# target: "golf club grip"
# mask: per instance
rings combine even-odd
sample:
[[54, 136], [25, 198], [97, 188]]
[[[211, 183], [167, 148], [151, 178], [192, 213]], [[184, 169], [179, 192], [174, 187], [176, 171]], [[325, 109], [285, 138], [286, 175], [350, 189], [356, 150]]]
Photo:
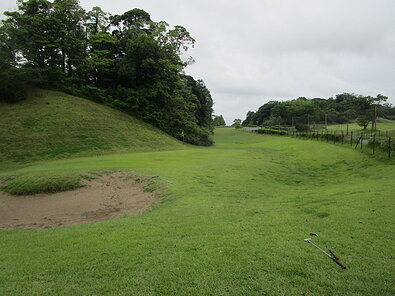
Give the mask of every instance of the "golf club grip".
[[334, 258], [330, 258], [343, 269], [347, 269], [345, 268], [347, 267]]

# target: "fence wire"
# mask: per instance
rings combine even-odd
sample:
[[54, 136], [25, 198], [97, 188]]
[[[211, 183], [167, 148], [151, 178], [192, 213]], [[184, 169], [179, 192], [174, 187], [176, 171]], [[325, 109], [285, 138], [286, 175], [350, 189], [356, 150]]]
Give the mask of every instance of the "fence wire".
[[295, 129], [283, 127], [272, 127], [270, 128], [260, 128], [250, 129], [250, 131], [260, 134], [265, 134], [285, 136], [306, 139], [312, 139], [337, 144], [335, 143], [340, 143], [344, 145], [348, 145], [354, 149], [358, 149], [373, 155], [385, 155], [390, 160], [394, 157], [395, 151], [394, 138], [390, 136], [393, 131], [378, 131], [374, 132], [370, 131], [365, 132], [349, 130], [345, 131], [313, 130], [304, 132], [296, 131]]

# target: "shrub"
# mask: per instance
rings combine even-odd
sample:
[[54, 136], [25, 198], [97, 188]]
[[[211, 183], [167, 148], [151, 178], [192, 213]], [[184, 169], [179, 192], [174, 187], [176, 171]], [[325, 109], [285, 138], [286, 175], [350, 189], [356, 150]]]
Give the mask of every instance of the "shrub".
[[273, 129], [267, 128], [262, 128], [257, 130], [257, 133], [262, 134], [267, 134], [282, 135], [286, 135], [287, 133], [286, 131], [282, 130]]
[[19, 79], [17, 78], [20, 78], [11, 74], [12, 73], [2, 72], [4, 73], [0, 73], [0, 102], [11, 103], [16, 103], [26, 98], [26, 88], [24, 83]]
[[295, 129], [299, 132], [305, 132], [309, 131], [309, 126], [307, 124], [303, 123], [296, 123], [295, 125]]

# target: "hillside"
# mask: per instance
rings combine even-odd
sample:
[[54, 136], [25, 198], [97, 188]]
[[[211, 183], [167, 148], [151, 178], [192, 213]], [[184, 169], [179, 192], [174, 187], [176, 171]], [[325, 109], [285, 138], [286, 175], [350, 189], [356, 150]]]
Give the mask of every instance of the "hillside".
[[182, 149], [183, 144], [161, 131], [124, 113], [82, 98], [76, 97], [59, 92], [44, 90], [31, 90], [28, 99], [17, 104], [0, 104], [0, 164], [16, 162], [18, 163], [61, 158], [102, 154], [114, 152], [128, 152]]

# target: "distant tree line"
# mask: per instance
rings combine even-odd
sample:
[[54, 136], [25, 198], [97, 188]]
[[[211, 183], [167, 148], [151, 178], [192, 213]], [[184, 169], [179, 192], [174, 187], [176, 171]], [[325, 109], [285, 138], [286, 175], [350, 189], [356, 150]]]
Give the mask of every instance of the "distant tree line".
[[6, 19], [0, 25], [0, 100], [11, 103], [22, 99], [24, 86], [28, 84], [61, 90], [113, 106], [148, 122], [177, 138], [199, 145], [211, 145], [213, 101], [209, 91], [202, 80], [197, 80], [184, 74], [183, 69], [194, 60], [190, 58], [183, 61], [181, 57], [195, 41], [184, 27], [178, 25], [171, 29], [165, 21], [154, 22], [146, 11], [136, 8], [119, 15], [110, 15], [97, 6], [90, 11], [85, 11], [80, 5], [78, 0], [34, 0], [18, 1], [17, 11], [5, 12]]
[[311, 125], [317, 123], [326, 124], [340, 123], [338, 124], [354, 121], [366, 129], [369, 123], [375, 124], [377, 116], [386, 117], [391, 119], [395, 119], [395, 107], [388, 103], [386, 103], [387, 97], [379, 94], [375, 97], [358, 95], [348, 93], [344, 93], [335, 96], [335, 98], [324, 99], [318, 98], [309, 99], [302, 97], [293, 100], [283, 101], [270, 101], [262, 106], [256, 111], [248, 111], [246, 118], [242, 123], [243, 126], [265, 126], [286, 125], [293, 126], [299, 130], [305, 130]]

